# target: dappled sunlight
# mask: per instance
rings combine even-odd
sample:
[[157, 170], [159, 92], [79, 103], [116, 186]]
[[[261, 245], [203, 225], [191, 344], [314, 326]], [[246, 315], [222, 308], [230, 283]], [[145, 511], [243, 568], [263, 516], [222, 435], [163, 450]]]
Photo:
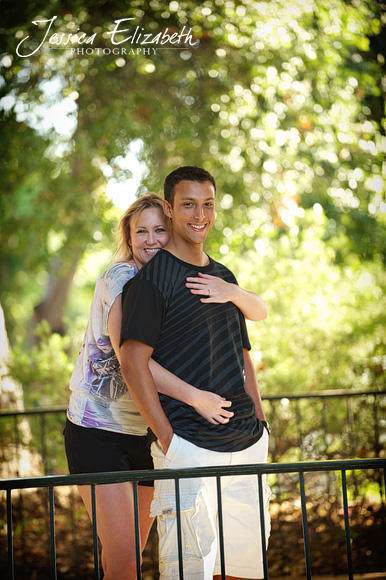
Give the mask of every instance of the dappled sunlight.
[[[206, 0], [203, 4], [182, 0], [138, 2], [78, 2], [65, 9], [25, 0], [20, 11], [16, 3], [4, 12], [2, 34], [4, 48], [0, 57], [0, 149], [2, 160], [2, 193], [0, 197], [0, 298], [12, 351], [4, 365], [7, 375], [2, 381], [0, 407], [12, 405], [16, 408], [67, 405], [69, 381], [84, 335], [96, 280], [111, 263], [114, 252], [114, 234], [121, 212], [146, 191], [162, 192], [164, 177], [179, 165], [199, 165], [212, 173], [216, 181], [216, 220], [205, 246], [208, 255], [230, 267], [242, 287], [260, 294], [268, 308], [267, 319], [247, 323], [252, 356], [267, 416], [271, 422], [270, 461], [275, 462], [385, 457], [386, 296], [385, 87], [384, 14], [376, 2], [332, 0]], [[380, 543], [384, 514], [380, 475], [375, 469], [368, 476], [356, 469], [348, 472], [348, 513], [344, 512], [341, 495], [342, 472], [307, 473], [304, 507], [299, 497], [299, 473], [270, 473], [272, 529], [269, 574], [301, 577], [303, 573], [302, 506], [308, 513], [308, 535], [313, 555], [313, 572], [333, 574], [346, 572], [344, 528], [346, 514], [350, 519], [355, 570], [378, 571], [384, 550]], [[3, 477], [66, 472], [63, 450], [64, 407], [57, 415], [5, 416], [0, 426]], [[70, 487], [55, 490], [58, 572], [65, 577], [94, 577], [90, 523]], [[22, 573], [40, 576], [42, 565], [49, 569], [47, 493], [35, 489], [13, 493], [15, 556]], [[156, 543], [153, 537], [144, 558], [144, 580], [153, 580]], [[7, 529], [4, 524], [0, 540], [5, 546]], [[26, 551], [26, 538], [32, 538], [32, 551]], [[313, 397], [333, 388], [335, 394]]]
[[[144, 6], [85, 6], [55, 16], [47, 40], [40, 46], [51, 17], [48, 6], [38, 15], [34, 4], [26, 1], [21, 22], [11, 15], [5, 32], [7, 47], [0, 60], [0, 113], [2, 121], [3, 191], [1, 198], [1, 297], [14, 354], [13, 370], [23, 379], [26, 400], [66, 400], [69, 375], [75, 359], [72, 351], [79, 349], [96, 279], [108, 265], [113, 254], [113, 232], [122, 209], [147, 190], [161, 192], [164, 176], [179, 164], [198, 164], [213, 173], [217, 184], [216, 221], [207, 243], [207, 252], [233, 269], [241, 286], [259, 292], [268, 306], [268, 319], [249, 325], [255, 365], [263, 394], [332, 388], [384, 388], [386, 221], [382, 75], [385, 59], [379, 44], [382, 17], [370, 3], [320, 2], [210, 1], [197, 5], [175, 1], [164, 4], [155, 0]], [[134, 34], [177, 35], [185, 28], [192, 40], [182, 45], [153, 44], [149, 52], [130, 40]], [[43, 303], [48, 321], [33, 335], [34, 313]], [[58, 332], [50, 335], [50, 323]]]

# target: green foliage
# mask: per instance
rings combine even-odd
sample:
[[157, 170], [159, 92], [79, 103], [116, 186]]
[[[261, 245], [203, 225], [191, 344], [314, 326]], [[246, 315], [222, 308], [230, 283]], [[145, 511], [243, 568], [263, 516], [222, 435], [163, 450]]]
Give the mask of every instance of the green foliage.
[[70, 336], [61, 336], [57, 333], [52, 334], [49, 326], [45, 320], [36, 329], [34, 334], [39, 340], [39, 344], [27, 349], [21, 341], [12, 349], [12, 355], [9, 365], [9, 374], [23, 385], [24, 392], [25, 407], [59, 405], [68, 402], [68, 384], [73, 369], [75, 357], [74, 346]]
[[[51, 140], [60, 141], [48, 151], [55, 164], [55, 190], [59, 190], [74, 240], [83, 243], [102, 214], [100, 189], [106, 182], [101, 170], [105, 163], [112, 165], [116, 179], [123, 179], [131, 173], [119, 170], [115, 161], [135, 138], [144, 141], [143, 156], [150, 170], [142, 186], [159, 191], [164, 175], [178, 164], [197, 163], [212, 171], [218, 180], [220, 202], [217, 240], [221, 244], [224, 226], [234, 231], [233, 248], [249, 247], [241, 229], [247, 224], [257, 236], [259, 227], [273, 225], [277, 231], [303, 229], [301, 208], [309, 208], [316, 202], [322, 205], [329, 220], [324, 234], [330, 238], [346, 230], [349, 243], [346, 249], [368, 259], [385, 252], [384, 211], [382, 214], [382, 153], [385, 147], [380, 129], [383, 114], [380, 87], [382, 54], [371, 55], [369, 37], [379, 34], [380, 22], [376, 4], [370, 0], [353, 3], [308, 0], [304, 2], [207, 1], [203, 6], [184, 1], [172, 4], [160, 2], [127, 3], [117, 0], [109, 7], [85, 1], [66, 5], [64, 14], [60, 2], [40, 9], [41, 17], [49, 18], [56, 9], [58, 16], [52, 30], [69, 32], [73, 22], [90, 34], [97, 31], [100, 47], [109, 46], [107, 39], [99, 33], [116, 19], [129, 17], [151, 31], [190, 26], [201, 45], [196, 49], [160, 51], [152, 58], [142, 54], [126, 60], [113, 55], [72, 57], [61, 51], [39, 52], [29, 59], [17, 58], [13, 49], [2, 73], [16, 104], [36, 110], [38, 105], [52, 106], [46, 84], [60, 80], [61, 87], [56, 97], [76, 102], [76, 129], [71, 141], [51, 133]], [[31, 21], [40, 7], [27, 2], [24, 8], [23, 34], [38, 35]], [[16, 47], [20, 15], [16, 21], [11, 18], [7, 34], [10, 47]], [[248, 209], [259, 204], [260, 218], [250, 221]], [[23, 50], [36, 47], [29, 40]], [[87, 222], [81, 219], [89, 211]]]
[[262, 393], [270, 394], [334, 388], [376, 388], [385, 386], [384, 359], [386, 340], [385, 294], [386, 282], [385, 273], [380, 263], [362, 264], [357, 257], [347, 262], [344, 268], [336, 264], [334, 248], [323, 240], [325, 217], [307, 209], [305, 217], [309, 225], [300, 236], [282, 236], [277, 239], [264, 236], [254, 242], [262, 255], [255, 251], [249, 251], [239, 258], [230, 252], [222, 260], [238, 273], [238, 280], [241, 285], [262, 295], [268, 306], [268, 317], [265, 321], [249, 324], [249, 330]]
[[[132, 174], [118, 163], [135, 139], [144, 143], [140, 156], [149, 169], [138, 190], [160, 190], [164, 176], [179, 164], [199, 164], [215, 174], [218, 186], [217, 220], [207, 250], [235, 270], [242, 285], [261, 294], [270, 308], [268, 320], [249, 326], [262, 392], [271, 393], [346, 387], [385, 387], [385, 275], [386, 243], [384, 187], [384, 102], [381, 87], [385, 56], [377, 42], [383, 29], [381, 15], [375, 1], [292, 0], [177, 2], [90, 2], [86, 0], [58, 0], [50, 3], [25, 1], [19, 11], [7, 5], [1, 37], [7, 49], [1, 54], [0, 103], [4, 195], [0, 198], [0, 292], [11, 334], [23, 338], [34, 307], [41, 299], [51, 271], [59, 267], [64, 273], [75, 256], [90, 256], [112, 246], [111, 230], [117, 221], [117, 212], [104, 193], [109, 177], [124, 183]], [[22, 47], [25, 52], [36, 48], [33, 38], [43, 35], [31, 21], [57, 14], [52, 32], [70, 32], [75, 24], [89, 35], [98, 33], [98, 47], [112, 46], [104, 34], [115, 19], [132, 17], [135, 23], [152, 32], [190, 27], [200, 47], [181, 50], [160, 50], [155, 54], [123, 58], [112, 54], [74, 56], [65, 50], [41, 49], [29, 58], [19, 58], [14, 51], [21, 38], [31, 37]], [[17, 346], [12, 371], [24, 383], [30, 402], [60, 402], [75, 358], [68, 353], [72, 342], [44, 330], [40, 347]], [[99, 272], [85, 273], [82, 259], [67, 310], [73, 321], [87, 315], [90, 291]], [[41, 123], [57, 101], [69, 107], [67, 130], [62, 132]]]
[[[381, 502], [383, 486], [382, 481], [382, 473], [377, 470], [366, 473], [360, 470], [347, 470], [346, 474], [347, 482], [347, 493], [348, 501], [352, 503], [359, 500], [366, 500], [369, 504]], [[337, 477], [338, 489], [338, 494], [342, 484], [342, 477], [340, 472]]]

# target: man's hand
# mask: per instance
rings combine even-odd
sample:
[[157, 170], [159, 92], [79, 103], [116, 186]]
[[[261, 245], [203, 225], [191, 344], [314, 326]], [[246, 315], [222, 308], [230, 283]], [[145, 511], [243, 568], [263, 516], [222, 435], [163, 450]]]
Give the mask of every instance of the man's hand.
[[165, 455], [166, 455], [173, 437], [173, 432], [170, 433], [165, 437], [159, 438], [159, 441], [163, 449]]

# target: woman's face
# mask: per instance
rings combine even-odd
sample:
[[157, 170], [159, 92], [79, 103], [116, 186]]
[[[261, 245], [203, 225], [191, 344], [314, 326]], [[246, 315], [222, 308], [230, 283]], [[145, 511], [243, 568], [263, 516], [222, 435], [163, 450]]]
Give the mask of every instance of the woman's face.
[[130, 238], [134, 261], [139, 268], [146, 264], [156, 253], [168, 243], [170, 236], [166, 225], [164, 213], [161, 208], [146, 208], [138, 214], [134, 215], [131, 221], [130, 226], [131, 233]]

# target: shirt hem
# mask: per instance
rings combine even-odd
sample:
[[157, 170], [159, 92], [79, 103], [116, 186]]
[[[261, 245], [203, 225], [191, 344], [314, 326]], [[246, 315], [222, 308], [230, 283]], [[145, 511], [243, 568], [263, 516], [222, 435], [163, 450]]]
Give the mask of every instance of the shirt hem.
[[98, 429], [125, 435], [138, 436], [140, 437], [147, 436], [147, 426], [145, 431], [140, 433], [136, 432], [132, 432], [125, 430], [121, 430], [105, 427], [107, 426], [96, 426], [83, 424], [81, 421], [77, 420], [69, 414], [69, 411], [67, 411], [67, 419], [75, 425], [88, 429]]
[[[180, 432], [177, 426], [177, 429], [172, 425], [174, 433], [183, 439], [201, 448], [211, 451], [216, 452], [233, 453], [245, 450], [252, 446], [260, 440], [262, 436], [264, 431], [264, 427], [260, 428], [257, 434], [247, 440], [243, 442], [239, 440], [239, 445], [235, 446], [235, 440], [230, 438], [229, 442], [229, 446], [225, 445], [225, 447], [222, 446], [216, 447], [205, 445], [203, 445], [201, 441], [197, 440], [197, 437], [188, 438], [184, 432]], [[211, 435], [210, 433], [205, 442], [211, 441]]]

